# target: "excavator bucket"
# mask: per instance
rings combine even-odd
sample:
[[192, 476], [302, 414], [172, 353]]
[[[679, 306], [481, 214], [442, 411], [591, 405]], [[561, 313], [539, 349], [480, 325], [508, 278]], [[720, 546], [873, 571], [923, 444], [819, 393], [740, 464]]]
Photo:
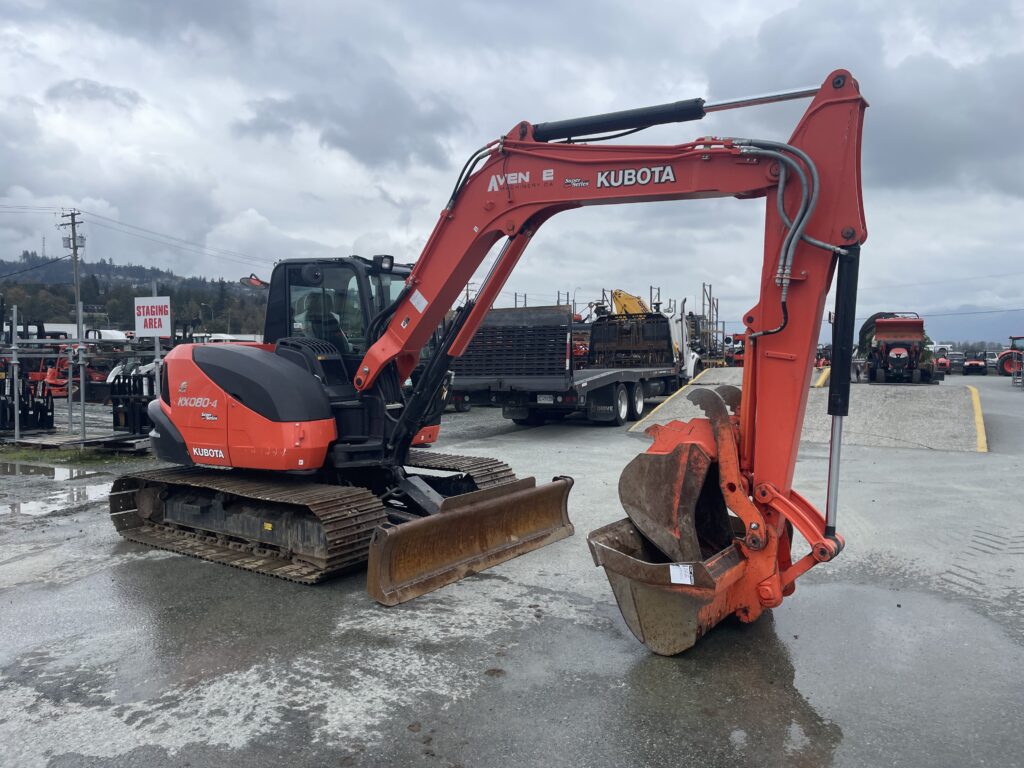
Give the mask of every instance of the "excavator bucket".
[[[693, 646], [700, 637], [734, 610], [729, 600], [729, 588], [741, 578], [747, 564], [733, 540], [743, 533], [743, 523], [729, 513], [718, 472], [724, 446], [719, 442], [714, 448], [690, 435], [669, 450], [639, 454], [620, 475], [619, 498], [628, 517], [590, 533], [588, 541], [595, 564], [604, 568], [624, 619], [636, 638], [659, 655], [675, 655]], [[730, 387], [714, 391], [699, 391], [690, 395], [712, 418], [700, 427], [721, 423], [728, 431], [728, 411], [739, 407], [739, 392]], [[678, 430], [667, 430], [666, 439]]]
[[628, 517], [594, 531], [587, 537], [595, 564], [604, 568], [624, 620], [635, 637], [656, 654], [668, 656], [675, 655], [692, 647], [700, 637], [727, 615], [725, 600], [726, 589], [741, 576], [743, 562], [737, 548], [730, 546], [703, 560], [685, 563], [671, 563], [643, 536]]
[[595, 564], [604, 568], [624, 620], [637, 639], [658, 655], [675, 655], [693, 646], [699, 638], [728, 614], [725, 595], [728, 587], [742, 575], [743, 559], [733, 545], [730, 520], [717, 485], [717, 469], [698, 446], [680, 446], [669, 455], [640, 454], [625, 468], [619, 483], [620, 497], [629, 517], [595, 530], [587, 538]]
[[574, 530], [567, 513], [567, 498], [573, 483], [570, 477], [555, 477], [553, 482], [537, 487], [534, 477], [445, 499], [437, 514], [396, 525], [384, 524], [375, 529], [370, 545], [367, 575], [367, 588], [369, 595], [383, 605], [393, 606], [457, 581], [465, 577], [572, 535]]

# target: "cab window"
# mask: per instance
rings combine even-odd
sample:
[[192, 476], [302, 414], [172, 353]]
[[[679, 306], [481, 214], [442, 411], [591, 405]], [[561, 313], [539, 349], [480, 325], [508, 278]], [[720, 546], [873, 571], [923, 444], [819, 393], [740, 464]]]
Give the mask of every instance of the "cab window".
[[386, 308], [398, 298], [405, 286], [405, 275], [396, 275], [388, 273], [370, 275], [370, 282], [373, 299], [374, 313]]
[[355, 271], [348, 266], [325, 264], [321, 267], [321, 278], [298, 266], [289, 269], [289, 298], [291, 335], [318, 338], [334, 345], [344, 354], [362, 353], [365, 348], [365, 319], [363, 313], [358, 280]]

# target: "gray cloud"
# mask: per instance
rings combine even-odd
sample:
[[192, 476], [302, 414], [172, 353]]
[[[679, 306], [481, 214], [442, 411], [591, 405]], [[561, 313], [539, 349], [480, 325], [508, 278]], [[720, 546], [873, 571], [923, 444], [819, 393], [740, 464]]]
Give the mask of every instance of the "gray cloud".
[[[962, 1], [942, 4], [918, 2], [891, 4], [868, 1], [854, 7], [839, 0], [805, 1], [763, 23], [752, 40], [732, 38], [723, 42], [708, 65], [714, 99], [819, 83], [831, 69], [847, 68], [854, 74], [871, 106], [866, 116], [863, 159], [865, 183], [884, 188], [966, 187], [1024, 195], [1024, 187], [1013, 169], [1024, 166], [1024, 144], [1002, 141], [994, 152], [992, 137], [1020, 136], [1024, 128], [1024, 111], [1015, 106], [1024, 95], [1019, 74], [1024, 68], [1022, 52], [1001, 52], [997, 46], [1000, 25], [1012, 27], [1013, 5], [1005, 0], [986, 4], [982, 14], [976, 5]], [[792, 129], [805, 105], [763, 108], [753, 115], [754, 125], [768, 133], [785, 135]], [[972, 56], [954, 64], [931, 49], [946, 51], [951, 47], [970, 52]], [[920, 38], [916, 44], [899, 38], [913, 35]], [[727, 112], [718, 120], [728, 122]]]
[[131, 111], [144, 101], [139, 93], [129, 88], [108, 85], [84, 78], [60, 81], [50, 86], [46, 92], [46, 98], [52, 102], [106, 102], [124, 110]]
[[365, 165], [379, 167], [392, 164], [405, 165], [416, 162], [439, 168], [447, 167], [450, 157], [443, 138], [465, 119], [454, 106], [438, 94], [428, 94], [416, 99], [394, 78], [374, 74], [359, 83], [357, 88], [341, 96], [326, 94], [303, 94], [285, 98], [262, 98], [249, 103], [252, 116], [235, 122], [235, 132], [241, 136], [288, 138], [299, 126], [306, 126], [318, 132], [320, 143], [325, 147], [344, 151]]
[[16, 4], [9, 12], [12, 17], [38, 23], [52, 22], [54, 12], [75, 19], [76, 25], [85, 24], [96, 26], [119, 36], [138, 38], [153, 42], [195, 41], [196, 36], [208, 35], [241, 43], [252, 38], [257, 16], [265, 16], [267, 10], [262, 0], [174, 0], [167, 2], [138, 2], [134, 0], [63, 0], [56, 9], [41, 3]]
[[[1014, 226], [1024, 216], [1021, 95], [1024, 17], [1017, 1], [790, 0], [780, 6], [743, 0], [705, 12], [668, 0], [635, 5], [596, 0], [581, 14], [577, 6], [528, 0], [513, 14], [473, 0], [436, 4], [264, 0], [143, 4], [130, 0], [68, 0], [59, 4], [18, 3], [0, 13], [0, 64], [8, 75], [0, 85], [0, 192], [27, 203], [79, 204], [152, 229], [269, 259], [305, 253], [392, 252], [404, 261], [420, 253], [465, 157], [521, 120], [552, 120], [701, 96], [717, 99], [816, 83], [837, 66], [852, 70], [869, 101], [864, 144], [864, 194], [871, 237], [863, 254], [861, 304], [864, 311], [897, 308], [923, 311], [1024, 306], [1020, 279], [984, 281], [977, 276], [1015, 272], [1022, 258]], [[545, 226], [506, 289], [554, 299], [554, 291], [581, 288], [580, 297], [613, 286], [643, 294], [652, 282], [673, 297], [698, 294], [701, 281], [714, 281], [725, 318], [738, 317], [754, 300], [761, 260], [763, 202], [725, 200], [587, 209], [558, 216]], [[657, 127], [622, 143], [679, 143], [707, 133], [787, 138], [806, 107], [806, 102], [714, 114], [702, 123]], [[97, 229], [90, 233], [90, 253], [233, 277], [238, 267]], [[6, 249], [36, 245], [40, 233], [5, 213], [0, 243]], [[98, 120], [81, 120], [70, 129], [67, 110], [52, 108], [68, 100], [121, 106]], [[78, 40], [74, 58], [60, 41]]]

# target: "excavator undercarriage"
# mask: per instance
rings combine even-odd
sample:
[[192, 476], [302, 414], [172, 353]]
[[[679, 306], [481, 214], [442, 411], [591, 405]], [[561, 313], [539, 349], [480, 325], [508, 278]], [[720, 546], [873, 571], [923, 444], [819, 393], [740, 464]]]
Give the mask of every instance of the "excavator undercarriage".
[[[115, 481], [110, 496], [110, 514], [116, 530], [127, 540], [304, 584], [315, 584], [330, 576], [358, 568], [371, 558], [368, 592], [382, 604], [394, 605], [573, 534], [567, 513], [567, 499], [572, 480], [562, 477], [537, 489], [533, 478], [519, 480], [505, 463], [489, 458], [437, 454], [413, 449], [404, 465], [429, 488], [451, 492], [434, 515], [419, 517], [364, 487], [310, 482], [308, 478], [289, 476], [269, 478], [265, 474], [242, 470], [223, 471], [200, 467], [177, 467], [127, 475]], [[432, 474], [417, 476], [417, 468]]]

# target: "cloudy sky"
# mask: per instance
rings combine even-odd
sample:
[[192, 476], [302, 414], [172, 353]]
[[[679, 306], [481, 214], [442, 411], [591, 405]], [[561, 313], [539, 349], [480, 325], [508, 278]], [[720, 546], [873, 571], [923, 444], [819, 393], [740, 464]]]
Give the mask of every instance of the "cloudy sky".
[[[9, 258], [47, 238], [48, 254], [60, 253], [52, 208], [74, 205], [86, 211], [87, 257], [169, 267], [182, 274], [236, 277], [254, 270], [265, 277], [276, 258], [392, 252], [401, 260], [416, 259], [468, 154], [524, 119], [537, 122], [696, 97], [716, 100], [819, 83], [835, 67], [850, 68], [869, 102], [864, 143], [864, 193], [870, 236], [863, 252], [860, 315], [883, 309], [918, 310], [935, 338], [1000, 338], [1024, 331], [1024, 239], [1013, 230], [1024, 214], [1024, 13], [1015, 0], [864, 0], [703, 4], [667, 0], [643, 2], [334, 2], [254, 0], [64, 0], [4, 0], [0, 19], [0, 255]], [[526, 292], [531, 304], [553, 303], [556, 290], [575, 292], [581, 302], [610, 287], [647, 295], [649, 284], [661, 285], [663, 298], [699, 295], [701, 282], [713, 282], [725, 319], [737, 319], [756, 299], [763, 208], [760, 203], [722, 200], [589, 209], [565, 213], [544, 225], [499, 302], [511, 304], [513, 291]], [[704, 121], [647, 130], [640, 143], [679, 143], [708, 133], [786, 139], [806, 105], [799, 103], [720, 113]]]

